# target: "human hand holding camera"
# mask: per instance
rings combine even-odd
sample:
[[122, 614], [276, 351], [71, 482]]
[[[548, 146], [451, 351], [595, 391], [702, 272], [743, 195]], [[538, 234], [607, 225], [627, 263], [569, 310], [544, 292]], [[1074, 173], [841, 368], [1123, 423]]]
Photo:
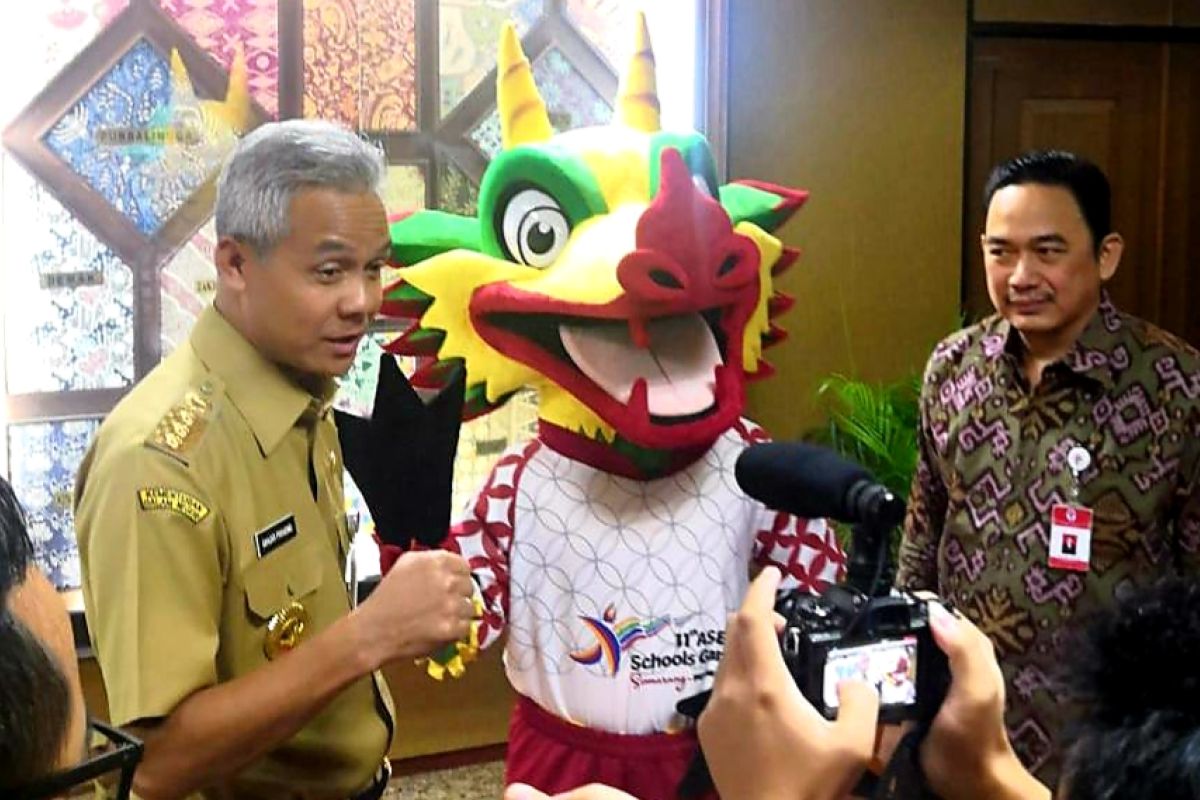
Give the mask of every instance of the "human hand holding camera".
[[931, 627], [935, 641], [948, 658], [951, 676], [950, 688], [920, 749], [920, 762], [929, 786], [945, 800], [986, 797], [998, 800], [1051, 798], [1051, 791], [1039, 783], [1021, 765], [1008, 740], [1003, 721], [1005, 690], [1003, 678], [991, 641], [967, 619], [950, 613], [940, 603], [932, 602], [929, 606]]
[[713, 779], [723, 796], [747, 800], [762, 798], [804, 798], [808, 800], [843, 797], [849, 792], [872, 756], [879, 705], [877, 693], [864, 683], [849, 680], [838, 687], [840, 706], [836, 721], [825, 720], [802, 695], [780, 654], [774, 603], [781, 576], [777, 568], [767, 567], [752, 584], [741, 609], [728, 620], [726, 648], [709, 703], [698, 721], [698, 732]]
[[[875, 754], [879, 698], [874, 689], [859, 680], [839, 684], [840, 707], [835, 721], [826, 720], [801, 692], [780, 651], [773, 602], [781, 575], [771, 566], [755, 579], [739, 612], [731, 618], [727, 631], [726, 649], [707, 708], [700, 717], [698, 732], [715, 784], [723, 796], [739, 798], [801, 798], [805, 800], [846, 797], [874, 755], [886, 761], [887, 753]], [[966, 619], [952, 615], [938, 602], [929, 602], [929, 618], [935, 642], [948, 657], [952, 683], [920, 748], [920, 761], [930, 787], [942, 798], [1049, 799], [1052, 794], [1022, 767], [1010, 745], [1003, 725], [1004, 685], [990, 640]]]

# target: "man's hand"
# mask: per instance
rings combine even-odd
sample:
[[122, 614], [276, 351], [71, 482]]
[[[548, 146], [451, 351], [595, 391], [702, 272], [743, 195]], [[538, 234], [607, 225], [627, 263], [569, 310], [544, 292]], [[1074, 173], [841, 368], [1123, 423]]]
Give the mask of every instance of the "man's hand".
[[1051, 791], [1035, 780], [1020, 764], [1008, 740], [1003, 721], [1005, 690], [1003, 678], [991, 641], [968, 620], [952, 615], [940, 604], [930, 603], [931, 626], [936, 643], [947, 654], [952, 680], [947, 695], [920, 750], [920, 761], [930, 787], [946, 800], [986, 797], [1001, 800], [1008, 798], [1051, 798]]
[[591, 784], [563, 793], [550, 796], [534, 788], [524, 784], [511, 784], [506, 789], [503, 796], [503, 800], [639, 800], [622, 791], [600, 784]]
[[475, 614], [473, 599], [475, 586], [465, 560], [458, 555], [443, 551], [409, 552], [400, 557], [362, 606], [355, 610], [353, 617], [359, 627], [359, 639], [373, 669], [398, 659], [425, 656], [444, 645], [466, 637]]
[[778, 568], [768, 566], [754, 581], [739, 612], [731, 616], [726, 633], [726, 648], [714, 685], [712, 697], [698, 724], [698, 733], [714, 782], [722, 796], [741, 800], [778, 799], [815, 800], [844, 797], [854, 785], [873, 754], [879, 703], [877, 694], [863, 682], [845, 682], [839, 686], [840, 710], [836, 723], [825, 720], [802, 696], [783, 660], [776, 632], [773, 605], [780, 579]]

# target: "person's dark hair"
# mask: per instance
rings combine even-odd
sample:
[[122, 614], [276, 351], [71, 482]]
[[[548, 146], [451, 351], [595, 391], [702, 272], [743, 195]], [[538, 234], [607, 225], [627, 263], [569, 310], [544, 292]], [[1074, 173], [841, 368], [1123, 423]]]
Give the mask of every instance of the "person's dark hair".
[[7, 608], [8, 593], [16, 586], [24, 582], [28, 567], [33, 562], [33, 546], [28, 535], [23, 512], [10, 485], [4, 478], [0, 476], [0, 609]]
[[63, 670], [50, 650], [14, 614], [9, 603], [12, 591], [23, 584], [33, 561], [33, 549], [20, 506], [8, 482], [0, 477], [0, 791], [28, 783], [53, 771], [69, 726], [71, 709], [70, 690]]
[[1111, 232], [1111, 191], [1109, 182], [1101, 169], [1093, 163], [1072, 153], [1056, 150], [1029, 152], [999, 164], [993, 170], [984, 188], [984, 209], [988, 208], [994, 194], [1007, 186], [1032, 184], [1064, 188], [1071, 193], [1080, 209], [1092, 237], [1093, 250], [1098, 254], [1101, 241]]
[[1200, 796], [1200, 644], [1200, 580], [1168, 578], [1121, 601], [1115, 612], [1096, 619], [1065, 648], [1063, 687], [1074, 712], [1073, 722], [1065, 729], [1066, 767], [1061, 795], [1068, 800], [1191, 800]]

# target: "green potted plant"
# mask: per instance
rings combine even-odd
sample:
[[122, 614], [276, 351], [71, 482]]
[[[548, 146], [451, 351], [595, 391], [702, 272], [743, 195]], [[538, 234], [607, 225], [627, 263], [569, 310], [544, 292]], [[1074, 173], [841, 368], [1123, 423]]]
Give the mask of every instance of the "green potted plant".
[[[823, 380], [818, 389], [818, 398], [827, 415], [828, 424], [811, 432], [806, 438], [829, 447], [866, 468], [880, 482], [898, 496], [907, 498], [918, 457], [916, 433], [918, 422], [918, 401], [921, 378], [917, 373], [892, 383], [873, 383], [835, 374]], [[838, 524], [838, 534], [843, 546], [848, 545], [849, 530]]]

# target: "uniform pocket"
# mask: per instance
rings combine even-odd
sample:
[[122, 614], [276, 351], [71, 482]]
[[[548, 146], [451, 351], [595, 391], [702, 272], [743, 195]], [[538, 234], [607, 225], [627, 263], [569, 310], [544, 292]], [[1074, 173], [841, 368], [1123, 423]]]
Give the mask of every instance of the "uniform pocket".
[[257, 561], [246, 570], [243, 576], [247, 606], [251, 615], [263, 622], [292, 602], [300, 600], [316, 591], [321, 583], [321, 568], [320, 557], [313, 547], [305, 543], [295, 542]]

